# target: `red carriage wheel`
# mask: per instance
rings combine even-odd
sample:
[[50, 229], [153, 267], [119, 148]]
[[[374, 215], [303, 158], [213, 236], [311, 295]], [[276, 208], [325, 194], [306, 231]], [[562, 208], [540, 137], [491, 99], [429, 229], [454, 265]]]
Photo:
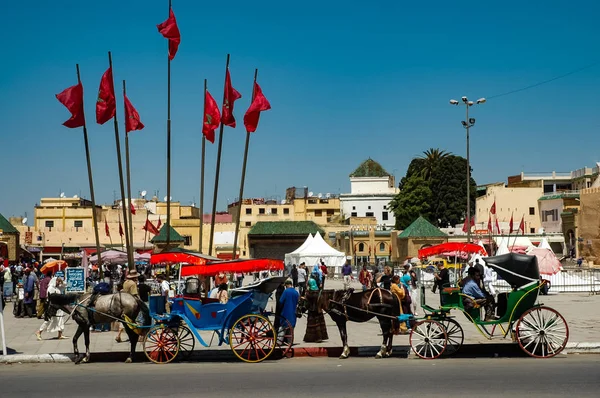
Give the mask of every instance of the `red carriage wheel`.
[[231, 349], [236, 356], [243, 361], [253, 363], [263, 361], [271, 355], [275, 347], [275, 341], [276, 335], [273, 327], [271, 323], [265, 316], [250, 314], [241, 317], [234, 323], [230, 330], [229, 341]]
[[520, 317], [516, 325], [516, 338], [521, 349], [531, 356], [538, 358], [550, 358], [560, 353], [566, 346], [569, 336], [569, 331], [568, 326], [563, 316], [555, 310], [551, 308], [542, 306], [529, 309]]
[[281, 352], [282, 357], [290, 355], [293, 344], [294, 338], [294, 328], [288, 320], [284, 318], [280, 318], [280, 324], [277, 333], [277, 338], [276, 343], [278, 348]]
[[416, 355], [424, 359], [434, 359], [440, 357], [445, 351], [447, 344], [447, 337], [446, 330], [442, 324], [433, 320], [423, 320], [415, 323], [410, 334], [410, 345]]
[[174, 360], [179, 351], [179, 339], [176, 332], [172, 329], [164, 325], [160, 324], [152, 327], [146, 335], [143, 345], [144, 351], [148, 359], [152, 362], [160, 364], [168, 363]]

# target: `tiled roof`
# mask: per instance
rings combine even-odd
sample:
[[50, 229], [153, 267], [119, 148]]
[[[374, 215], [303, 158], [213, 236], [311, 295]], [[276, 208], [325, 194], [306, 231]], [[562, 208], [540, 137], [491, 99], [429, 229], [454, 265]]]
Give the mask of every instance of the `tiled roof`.
[[317, 224], [311, 221], [275, 221], [271, 222], [258, 222], [252, 227], [248, 233], [248, 235], [297, 235], [306, 236], [310, 233], [311, 234], [318, 232], [323, 234], [324, 232]]
[[18, 231], [1, 213], [0, 215], [0, 231], [1, 229], [3, 233], [18, 233]]
[[350, 174], [350, 177], [381, 177], [390, 176], [390, 174], [377, 162], [369, 158], [359, 165], [359, 166], [355, 171]]
[[401, 238], [422, 237], [443, 237], [448, 236], [421, 216], [408, 227], [397, 237]]
[[[158, 235], [154, 236], [150, 241], [152, 243], [165, 243], [166, 241], [167, 229], [166, 229], [168, 225], [164, 224], [160, 231]], [[182, 236], [173, 228], [169, 226], [170, 230], [170, 242], [184, 242], [184, 240]]]

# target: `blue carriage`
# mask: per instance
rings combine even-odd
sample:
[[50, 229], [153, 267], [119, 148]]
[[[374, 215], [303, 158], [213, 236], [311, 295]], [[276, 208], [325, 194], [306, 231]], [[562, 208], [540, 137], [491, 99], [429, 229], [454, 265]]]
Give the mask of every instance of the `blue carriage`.
[[[267, 303], [273, 292], [284, 283], [286, 277], [278, 276], [270, 277], [251, 285], [231, 290], [229, 301], [225, 304], [201, 294], [199, 278], [213, 276], [221, 272], [253, 272], [261, 270], [283, 270], [283, 262], [278, 260], [258, 259], [211, 262], [207, 261], [202, 265], [181, 266], [180, 277], [189, 276], [184, 292], [170, 299], [171, 309], [168, 314], [165, 310], [165, 298], [161, 296], [150, 296], [150, 312], [154, 322], [144, 340], [144, 351], [149, 360], [156, 363], [169, 363], [178, 357], [185, 358], [190, 356], [194, 349], [196, 340], [205, 347], [211, 346], [215, 337], [218, 345], [228, 344], [236, 357], [245, 362], [260, 362], [268, 358], [276, 351], [285, 356], [291, 348], [293, 340], [293, 329], [288, 321], [276, 319], [274, 313], [267, 311]], [[201, 336], [201, 332], [213, 332], [209, 343]]]

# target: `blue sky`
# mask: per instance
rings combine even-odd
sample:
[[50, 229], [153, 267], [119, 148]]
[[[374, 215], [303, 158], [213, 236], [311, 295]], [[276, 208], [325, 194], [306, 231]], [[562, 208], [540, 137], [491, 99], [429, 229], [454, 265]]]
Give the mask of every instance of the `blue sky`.
[[[362, 161], [371, 156], [400, 179], [411, 159], [432, 146], [465, 156], [465, 134], [460, 124], [465, 108], [450, 107], [448, 99], [490, 97], [565, 73], [598, 61], [599, 26], [596, 19], [600, 9], [598, 2], [530, 1], [505, 1], [499, 6], [488, 2], [308, 1], [297, 3], [266, 1], [205, 2], [176, 0], [173, 5], [182, 35], [180, 49], [172, 65], [172, 197], [186, 204], [199, 200], [199, 185], [203, 79], [207, 77], [210, 91], [221, 102], [226, 53], [231, 53], [232, 83], [244, 97], [235, 104], [238, 129], [225, 128], [218, 209], [223, 210], [238, 194], [245, 132], [242, 121], [250, 100], [254, 68], [259, 68], [259, 82], [273, 109], [263, 114], [257, 131], [251, 138], [245, 196], [283, 196], [286, 186], [308, 186], [313, 192], [349, 192], [348, 174]], [[97, 202], [110, 203], [119, 191], [113, 124], [95, 125], [94, 106], [100, 78], [107, 66], [107, 51], [112, 50], [116, 88], [126, 78], [129, 96], [147, 128], [131, 134], [132, 190], [166, 195], [166, 88], [167, 44], [155, 27], [167, 17], [167, 1], [48, 1], [1, 2], [4, 30], [0, 43], [5, 55], [0, 66], [0, 142], [3, 159], [0, 210], [6, 217], [28, 213], [30, 220], [39, 197], [89, 195], [82, 132], [60, 125], [70, 116], [53, 95], [76, 82], [75, 63], [80, 64], [84, 88]], [[471, 110], [478, 123], [471, 131], [472, 166], [477, 183], [506, 181], [506, 177], [524, 171], [568, 171], [598, 162], [600, 65], [540, 87], [491, 100]], [[210, 209], [217, 146], [208, 145], [205, 209]], [[119, 95], [117, 102], [121, 130], [123, 101]]]

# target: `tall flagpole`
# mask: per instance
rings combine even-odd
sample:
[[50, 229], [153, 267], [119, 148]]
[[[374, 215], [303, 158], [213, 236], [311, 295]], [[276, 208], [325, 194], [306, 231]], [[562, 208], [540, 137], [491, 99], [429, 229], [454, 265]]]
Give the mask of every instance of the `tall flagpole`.
[[[171, 225], [170, 221], [171, 213], [170, 215], [171, 199], [171, 60], [168, 55], [168, 85], [167, 108], [167, 217], [166, 224], [167, 228], [166, 233], [166, 248], [168, 251], [170, 244], [170, 233]], [[169, 0], [169, 17], [172, 7], [171, 0]], [[167, 43], [169, 47], [169, 42], [167, 39]]]
[[[128, 266], [130, 270], [134, 269], [133, 256], [131, 251], [131, 247], [129, 239], [128, 231], [127, 218], [127, 211], [125, 191], [124, 185], [122, 161], [117, 116], [116, 111], [114, 118], [113, 116], [114, 126], [116, 147], [118, 164], [119, 175], [121, 196], [123, 217], [124, 217], [123, 221], [125, 238], [127, 252], [128, 258]], [[109, 66], [112, 71], [112, 58], [110, 50], [108, 53], [109, 62]], [[114, 77], [113, 79], [113, 88], [114, 86]]]
[[[127, 190], [127, 194], [129, 205], [128, 211], [129, 233], [129, 241], [131, 245], [132, 254], [134, 249], [132, 216], [131, 207], [133, 206], [132, 202], [131, 189], [130, 164], [130, 160], [129, 153], [130, 155], [129, 145], [129, 141], [127, 129], [127, 120], [125, 120], [125, 137], [126, 159], [126, 168]], [[127, 81], [123, 80], [123, 96], [126, 97], [126, 82]], [[123, 117], [126, 118], [126, 115]]]
[[[102, 265], [101, 257], [100, 240], [99, 238], [98, 223], [96, 211], [96, 206], [94, 190], [92, 172], [91, 161], [88, 138], [86, 123], [84, 118], [83, 132], [86, 156], [87, 166], [90, 194], [92, 205], [92, 217], [93, 225], [95, 236], [96, 247], [98, 260], [98, 264]], [[78, 84], [81, 84], [80, 72], [78, 63], [76, 66]]]
[[[204, 201], [204, 188], [205, 166], [205, 156], [206, 138], [204, 134], [202, 134], [201, 164], [200, 191], [200, 198], [199, 211], [200, 215], [199, 236], [199, 252], [202, 253], [203, 245], [203, 223]], [[204, 123], [204, 119], [206, 112], [206, 103], [207, 83], [207, 79], [204, 79], [204, 111], [202, 119], [202, 123]]]
[[144, 234], [144, 251], [146, 248], [147, 237], [148, 229], [147, 231], [148, 217], [148, 210], [146, 210], [147, 214], [146, 222], [144, 226], [145, 233]]
[[[246, 137], [244, 153], [242, 170], [238, 203], [237, 216], [236, 220], [236, 224], [233, 243], [233, 248], [232, 259], [236, 259], [237, 249], [237, 245], [240, 223], [241, 211], [243, 200], [243, 194], [245, 179], [246, 172], [247, 158], [249, 146], [250, 134], [251, 134], [248, 130], [246, 133]], [[258, 69], [255, 69], [254, 80], [251, 101], [251, 105], [255, 96], [255, 92], [254, 88], [256, 84]]]
[[[212, 255], [214, 235], [214, 231], [216, 210], [218, 193], [218, 188], [220, 169], [220, 165], [222, 148], [223, 136], [224, 124], [221, 122], [219, 132], [219, 142], [218, 147], [216, 169], [213, 199], [211, 217], [211, 224], [209, 240], [209, 246], [208, 255]], [[230, 58], [230, 54], [227, 54], [226, 64], [225, 79], [226, 79]], [[223, 104], [225, 101], [225, 93], [224, 91], [223, 100]]]

